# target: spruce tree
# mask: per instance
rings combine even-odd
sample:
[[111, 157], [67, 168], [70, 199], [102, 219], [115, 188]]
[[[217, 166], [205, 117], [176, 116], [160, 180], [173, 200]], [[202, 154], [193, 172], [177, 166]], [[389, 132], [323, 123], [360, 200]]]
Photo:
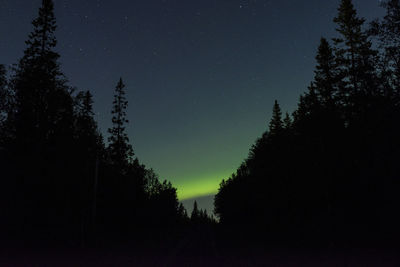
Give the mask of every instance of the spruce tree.
[[[42, 162], [32, 162], [33, 167], [31, 174], [43, 164], [55, 171], [61, 171], [61, 165], [66, 166], [72, 158], [69, 154], [73, 140], [73, 99], [71, 95], [71, 90], [67, 83], [66, 79], [60, 70], [59, 55], [55, 50], [57, 42], [55, 35], [56, 27], [56, 20], [54, 14], [54, 5], [52, 0], [42, 0], [38, 16], [32, 23], [34, 28], [26, 42], [27, 47], [16, 68], [10, 83], [10, 88], [14, 97], [14, 107], [10, 122], [15, 128], [15, 154], [21, 153], [28, 161], [35, 160]], [[39, 171], [43, 173], [50, 173], [50, 171]]]
[[292, 118], [291, 120], [290, 116], [288, 112], [285, 113], [285, 119], [284, 117], [283, 124], [285, 129], [290, 129], [292, 126]]
[[76, 114], [75, 130], [76, 134], [76, 138], [81, 142], [83, 146], [91, 150], [91, 153], [94, 153], [98, 146], [101, 139], [97, 128], [97, 124], [93, 117], [94, 116], [93, 107], [92, 108], [93, 102], [92, 95], [89, 90], [85, 92], [81, 92], [77, 95], [75, 100]]
[[76, 164], [85, 164], [84, 168], [92, 171], [94, 168], [96, 159], [100, 160], [103, 154], [104, 146], [102, 141], [102, 137], [98, 130], [96, 122], [93, 117], [94, 116], [93, 107], [92, 108], [93, 103], [92, 94], [88, 91], [84, 92], [80, 92], [75, 98], [75, 118], [74, 133], [75, 141], [77, 148], [75, 152], [80, 159]]
[[[48, 234], [62, 235], [61, 227], [78, 227], [69, 223], [75, 219], [75, 208], [72, 204], [74, 192], [70, 177], [76, 177], [76, 173], [73, 154], [73, 128], [74, 124], [73, 101], [70, 89], [58, 63], [59, 55], [55, 50], [57, 42], [55, 35], [56, 21], [54, 14], [54, 5], [52, 0], [43, 0], [37, 18], [33, 20], [33, 30], [29, 35], [23, 55], [14, 70], [10, 83], [10, 88], [13, 98], [13, 108], [8, 120], [9, 125], [13, 126], [13, 140], [9, 142], [10, 146], [10, 160], [14, 167], [14, 171], [11, 175], [18, 178], [15, 186], [16, 192], [15, 197], [17, 221], [20, 225], [21, 234], [25, 230], [31, 233], [38, 231], [43, 235], [44, 224], [51, 222], [52, 229]], [[36, 229], [32, 228], [28, 230], [31, 221], [35, 221]], [[53, 212], [62, 207], [63, 213]]]
[[384, 17], [381, 21], [373, 21], [372, 26], [371, 33], [377, 37], [379, 46], [383, 52], [381, 56], [381, 75], [384, 81], [386, 81], [386, 86], [384, 89], [384, 94], [391, 97], [399, 104], [400, 102], [400, 29], [400, 0], [390, 0], [388, 1], [382, 2], [382, 6], [386, 9], [386, 13]]
[[[310, 119], [318, 115], [321, 110], [321, 105], [315, 84], [312, 81], [308, 87], [307, 92], [300, 96], [300, 101], [299, 101], [297, 110], [294, 113], [294, 124], [296, 124], [298, 129], [310, 128], [311, 125], [309, 125]], [[311, 126], [316, 127], [317, 125]]]
[[279, 105], [277, 100], [276, 99], [274, 103], [272, 117], [269, 126], [269, 133], [272, 135], [277, 135], [281, 132], [283, 128], [282, 117], [282, 113]]
[[59, 138], [59, 135], [64, 136], [71, 133], [73, 112], [72, 109], [72, 98], [70, 94], [70, 89], [66, 84], [66, 80], [60, 69], [58, 61], [59, 55], [55, 50], [57, 42], [55, 35], [56, 25], [53, 0], [43, 0], [40, 8], [38, 17], [32, 22], [34, 28], [26, 42], [27, 46], [21, 59], [18, 65], [12, 82], [12, 86], [16, 99], [16, 119], [17, 135], [21, 141], [27, 144], [34, 143], [38, 146], [42, 146], [51, 139]]
[[318, 48], [318, 52], [316, 58], [317, 64], [315, 72], [314, 83], [315, 88], [318, 95], [319, 100], [322, 105], [326, 107], [332, 107], [335, 103], [338, 91], [339, 81], [340, 79], [338, 70], [336, 64], [336, 59], [333, 53], [333, 50], [325, 38], [321, 38], [320, 44]]
[[375, 94], [376, 86], [375, 66], [376, 55], [376, 51], [372, 50], [368, 34], [362, 28], [365, 21], [363, 18], [359, 18], [351, 0], [342, 0], [338, 10], [338, 15], [334, 18], [334, 22], [338, 25], [337, 31], [341, 37], [333, 39], [335, 44], [335, 54], [342, 79], [346, 86], [341, 88], [341, 94], [344, 98], [344, 103], [351, 106], [360, 104], [360, 102], [366, 102], [366, 98]]
[[121, 78], [118, 83], [115, 89], [112, 114], [112, 122], [113, 126], [107, 130], [112, 135], [108, 138], [109, 144], [108, 150], [112, 164], [117, 166], [124, 167], [128, 166], [128, 164], [132, 163], [133, 155], [134, 155], [132, 147], [129, 143], [129, 139], [127, 134], [125, 130], [125, 125], [129, 122], [126, 118], [126, 111], [128, 103], [126, 99], [124, 90], [125, 86]]
[[190, 218], [192, 222], [196, 222], [198, 221], [200, 216], [200, 212], [198, 208], [197, 201], [194, 201], [193, 208], [192, 213], [191, 211], [191, 216]]
[[186, 222], [188, 218], [187, 212], [185, 208], [182, 203], [179, 203], [178, 210], [178, 215], [180, 218], [181, 222]]

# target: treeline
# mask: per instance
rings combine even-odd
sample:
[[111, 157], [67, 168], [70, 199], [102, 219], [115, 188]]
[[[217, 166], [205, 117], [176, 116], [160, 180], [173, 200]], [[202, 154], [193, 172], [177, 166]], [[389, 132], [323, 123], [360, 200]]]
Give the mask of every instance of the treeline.
[[[383, 3], [387, 11], [384, 17], [367, 25], [357, 14], [351, 0], [342, 0], [335, 20], [338, 36], [330, 41], [322, 37], [316, 58], [315, 76], [292, 115], [283, 114], [276, 100], [269, 128], [256, 142], [250, 150], [249, 156], [229, 179], [222, 182], [214, 203], [223, 240], [244, 240], [259, 241], [264, 244], [302, 244], [310, 242], [327, 244], [381, 241], [385, 244], [400, 238], [400, 167], [398, 160], [400, 151], [400, 0], [390, 0]], [[52, 0], [43, 0], [38, 16], [33, 22], [34, 29], [29, 36], [23, 56], [9, 73], [0, 64], [0, 245], [21, 244], [25, 246], [41, 244], [79, 245], [140, 244], [144, 241], [179, 240], [183, 234], [206, 243], [215, 238], [210, 235], [217, 222], [203, 210], [199, 210], [196, 203], [190, 217], [178, 201], [175, 188], [167, 181], [161, 182], [155, 173], [139, 162], [130, 143], [125, 127], [129, 123], [126, 114], [128, 104], [122, 79], [116, 84], [112, 112], [112, 124], [105, 142], [94, 118], [92, 94], [88, 91], [79, 91], [71, 87], [61, 70], [56, 45], [54, 8]]]
[[391, 0], [383, 3], [387, 13], [382, 19], [366, 24], [364, 19], [358, 16], [351, 0], [341, 0], [337, 16], [333, 19], [336, 24], [337, 36], [330, 41], [322, 37], [316, 58], [315, 76], [308, 89], [300, 98], [297, 109], [290, 115], [283, 116], [279, 104], [275, 101], [269, 128], [256, 142], [250, 150], [248, 157], [228, 180], [222, 182], [215, 198], [215, 211], [228, 238], [257, 240], [265, 244], [363, 244], [386, 245], [400, 237], [400, 123], [400, 0]]
[[60, 68], [59, 55], [55, 50], [57, 42], [55, 35], [56, 23], [53, 0], [43, 0], [37, 17], [33, 22], [33, 29], [28, 38], [23, 56], [8, 75], [4, 66], [0, 66], [0, 225], [1, 245], [22, 244], [26, 246], [40, 244], [51, 244], [70, 245], [127, 243], [176, 237], [190, 222], [185, 209], [178, 201], [175, 188], [167, 181], [161, 182], [156, 174], [139, 162], [130, 143], [125, 128], [128, 122], [126, 118], [127, 102], [122, 78], [116, 85], [112, 112], [112, 126], [108, 131], [108, 141], [106, 145], [94, 118], [92, 94], [88, 91], [78, 91], [70, 86]]

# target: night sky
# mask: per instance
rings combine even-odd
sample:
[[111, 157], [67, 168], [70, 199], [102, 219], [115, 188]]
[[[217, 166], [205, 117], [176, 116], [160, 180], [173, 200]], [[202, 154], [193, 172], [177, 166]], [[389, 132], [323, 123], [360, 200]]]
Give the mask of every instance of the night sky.
[[[179, 0], [144, 0], [140, 1], [124, 0], [54, 0], [58, 25], [58, 51], [61, 55], [62, 70], [70, 80], [70, 84], [81, 90], [91, 90], [94, 95], [96, 116], [103, 133], [107, 138], [106, 130], [111, 124], [111, 105], [114, 88], [120, 76], [124, 78], [129, 102], [128, 115], [130, 122], [127, 130], [136, 155], [143, 163], [152, 168], [164, 179], [169, 179], [178, 190], [179, 199], [186, 199], [215, 193], [221, 180], [229, 177], [246, 157], [255, 139], [265, 131], [269, 121], [274, 100], [278, 98], [284, 111], [293, 111], [301, 94], [313, 78], [314, 58], [321, 35], [331, 39], [335, 34], [333, 21], [340, 0], [201, 0], [195, 1]], [[0, 0], [0, 63], [8, 65], [15, 63], [22, 55], [28, 34], [32, 29], [31, 20], [36, 17], [41, 0]], [[378, 17], [383, 13], [376, 0], [354, 0], [360, 15], [369, 19]]]

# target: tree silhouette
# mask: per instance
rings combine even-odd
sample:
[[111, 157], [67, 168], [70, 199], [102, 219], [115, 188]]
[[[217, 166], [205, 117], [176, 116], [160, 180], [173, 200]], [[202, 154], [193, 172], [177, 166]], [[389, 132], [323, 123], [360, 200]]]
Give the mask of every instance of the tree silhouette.
[[[43, 234], [43, 240], [51, 236], [68, 235], [66, 230], [63, 234], [61, 229], [78, 217], [74, 213], [73, 196], [75, 188], [70, 181], [70, 177], [76, 177], [73, 153], [74, 147], [74, 116], [72, 91], [67, 84], [66, 80], [60, 69], [58, 61], [59, 55], [55, 50], [57, 42], [55, 36], [56, 25], [53, 2], [49, 0], [43, 0], [40, 8], [38, 17], [32, 22], [33, 28], [26, 43], [27, 47], [12, 76], [9, 87], [12, 98], [12, 107], [8, 112], [7, 121], [8, 141], [8, 159], [10, 166], [10, 190], [14, 192], [15, 227], [20, 229], [19, 233], [33, 236]], [[60, 208], [64, 212], [56, 212]], [[53, 223], [48, 227], [49, 221]]]
[[380, 68], [381, 76], [384, 82], [383, 85], [387, 85], [384, 88], [386, 95], [394, 97], [398, 104], [400, 100], [399, 94], [400, 88], [400, 64], [399, 60], [400, 56], [400, 4], [398, 0], [391, 0], [382, 2], [382, 6], [386, 9], [386, 14], [382, 20], [375, 20], [372, 24], [371, 32], [378, 40], [379, 48], [384, 51], [380, 56], [381, 57]]
[[98, 131], [97, 124], [94, 119], [92, 94], [88, 91], [84, 92], [79, 92], [75, 98], [75, 113], [74, 134], [76, 150], [74, 148], [75, 160], [75, 165], [77, 172], [74, 183], [76, 188], [75, 193], [75, 208], [79, 214], [80, 219], [84, 233], [82, 233], [82, 243], [88, 236], [89, 232], [92, 232], [93, 222], [96, 211], [97, 201], [97, 194], [98, 172], [100, 162], [104, 155], [104, 145], [101, 136]]
[[98, 150], [101, 150], [101, 138], [102, 138], [98, 132], [97, 124], [94, 119], [93, 104], [92, 94], [88, 91], [84, 92], [79, 92], [75, 99], [75, 125], [74, 125], [76, 137], [75, 138], [81, 143], [77, 146], [79, 147], [87, 149], [85, 156], [92, 155], [89, 157], [93, 158], [98, 152]]
[[334, 38], [336, 59], [338, 63], [338, 67], [342, 80], [344, 86], [341, 86], [340, 91], [344, 102], [347, 107], [348, 117], [358, 119], [357, 110], [367, 108], [366, 104], [370, 102], [370, 97], [376, 94], [376, 83], [377, 79], [374, 66], [377, 52], [371, 49], [372, 43], [369, 41], [367, 32], [362, 29], [365, 21], [363, 18], [359, 18], [351, 0], [342, 0], [338, 10], [338, 15], [334, 18], [334, 22], [338, 25], [337, 31], [340, 35], [339, 38]]
[[41, 139], [49, 139], [51, 134], [55, 132], [65, 131], [70, 132], [66, 127], [70, 127], [72, 118], [72, 100], [64, 77], [60, 70], [58, 61], [59, 55], [54, 50], [57, 43], [55, 36], [56, 25], [53, 2], [50, 0], [43, 0], [41, 8], [39, 10], [39, 16], [32, 23], [34, 28], [26, 42], [27, 46], [23, 56], [18, 65], [15, 76], [12, 82], [14, 93], [16, 97], [16, 104], [17, 134], [23, 135], [23, 140], [29, 140], [29, 136], [33, 138], [32, 142], [41, 145], [46, 141]]
[[[400, 129], [398, 120], [400, 116], [399, 61], [400, 2], [392, 0], [383, 3], [387, 13], [383, 19], [372, 23], [370, 31], [364, 30], [364, 19], [359, 18], [351, 0], [342, 0], [335, 20], [340, 38], [335, 38], [332, 45], [322, 37], [317, 53], [314, 79], [300, 99], [292, 118], [287, 111], [283, 119], [278, 101], [274, 101], [269, 127], [250, 149], [249, 154], [232, 176], [222, 182], [214, 200], [214, 212], [219, 217], [218, 236], [226, 241], [237, 240], [240, 244], [272, 245], [339, 244], [359, 245], [396, 243], [400, 236], [398, 207], [400, 203], [399, 184], [400, 166], [397, 159], [400, 152]], [[188, 236], [206, 247], [214, 245], [213, 232], [215, 220], [194, 202], [190, 218], [177, 197], [177, 191], [170, 182], [160, 179], [156, 173], [142, 164], [134, 155], [126, 130], [127, 102], [122, 78], [117, 84], [113, 101], [112, 124], [107, 150], [94, 118], [93, 97], [89, 91], [79, 92], [70, 89], [59, 65], [55, 34], [56, 26], [53, 1], [43, 0], [22, 57], [9, 79], [4, 67], [0, 64], [0, 233], [5, 247], [10, 239], [15, 243], [52, 246], [62, 244], [72, 246], [91, 244], [102, 246], [127, 244], [139, 250], [146, 243], [153, 247], [184, 243]], [[379, 49], [379, 58], [372, 48], [370, 33], [376, 38]]]
[[128, 121], [126, 117], [127, 102], [122, 79], [118, 82], [113, 102], [112, 119], [113, 126], [109, 130], [110, 136], [107, 150], [94, 118], [92, 94], [88, 91], [76, 92], [69, 87], [58, 62], [59, 55], [56, 51], [57, 41], [55, 35], [56, 25], [53, 0], [43, 0], [37, 17], [33, 22], [33, 30], [29, 36], [23, 56], [14, 69], [9, 82], [4, 67], [0, 64], [0, 162], [1, 166], [0, 193], [0, 222], [1, 246], [11, 240], [16, 243], [50, 246], [56, 245], [81, 246], [89, 244], [119, 244], [128, 239], [129, 243], [157, 239], [158, 235], [171, 239], [187, 221], [186, 210], [179, 204], [175, 188], [167, 181], [160, 182], [156, 174], [148, 169], [135, 158], [125, 128]]
[[333, 50], [325, 38], [321, 38], [320, 44], [316, 58], [317, 64], [315, 72], [314, 83], [315, 88], [316, 88], [320, 103], [325, 107], [334, 108], [335, 102], [336, 101], [339, 87], [339, 79], [340, 79], [335, 57], [333, 53]]
[[113, 127], [107, 130], [112, 135], [107, 139], [110, 143], [108, 148], [110, 156], [112, 163], [118, 166], [123, 168], [132, 162], [132, 158], [134, 154], [132, 147], [129, 143], [129, 139], [125, 130], [125, 125], [129, 122], [126, 118], [126, 111], [128, 103], [125, 97], [124, 84], [121, 77], [115, 89], [115, 93], [114, 97], [112, 115], [113, 113], [112, 121]]
[[194, 201], [192, 213], [191, 211], [191, 217], [190, 217], [192, 221], [196, 221], [198, 220], [200, 216], [200, 212], [198, 208], [197, 201]]
[[292, 120], [288, 112], [286, 112], [285, 115], [285, 117], [283, 121], [283, 125], [285, 129], [290, 129], [292, 126]]
[[277, 135], [281, 133], [283, 128], [282, 117], [282, 113], [279, 105], [277, 100], [275, 100], [273, 108], [272, 118], [269, 125], [269, 131], [271, 135]]
[[[335, 20], [340, 38], [335, 38], [333, 47], [322, 37], [316, 57], [315, 76], [308, 89], [300, 98], [297, 109], [293, 112], [293, 123], [288, 113], [282, 123], [279, 105], [275, 101], [269, 129], [255, 143], [250, 150], [249, 156], [229, 179], [222, 182], [214, 201], [215, 211], [228, 238], [242, 233], [241, 239], [281, 244], [328, 243], [333, 244], [373, 242], [379, 240], [388, 245], [395, 241], [400, 232], [395, 225], [400, 221], [398, 214], [393, 212], [400, 201], [398, 194], [399, 187], [396, 181], [400, 171], [394, 155], [399, 152], [399, 140], [395, 137], [400, 132], [397, 121], [400, 115], [396, 92], [395, 58], [391, 53], [396, 50], [382, 50], [379, 62], [371, 45], [369, 32], [363, 29], [364, 19], [358, 17], [351, 0], [342, 0]], [[390, 35], [397, 31], [395, 19], [399, 1], [388, 1], [384, 5], [390, 5], [386, 19], [374, 23], [372, 32], [377, 36], [382, 48], [389, 47]]]

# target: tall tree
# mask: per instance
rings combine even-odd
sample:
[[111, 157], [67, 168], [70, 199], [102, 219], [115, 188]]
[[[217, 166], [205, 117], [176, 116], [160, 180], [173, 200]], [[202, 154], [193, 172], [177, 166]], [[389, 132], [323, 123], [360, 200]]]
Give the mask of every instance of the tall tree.
[[101, 138], [98, 132], [97, 124], [93, 117], [94, 116], [93, 107], [93, 96], [89, 91], [78, 93], [75, 99], [75, 117], [75, 132], [76, 138], [81, 144], [81, 146], [87, 148], [89, 153], [93, 156], [101, 146]]
[[394, 96], [397, 103], [400, 103], [400, 0], [390, 0], [382, 2], [382, 6], [386, 9], [386, 14], [382, 20], [377, 20], [372, 23], [371, 33], [378, 38], [379, 47], [383, 50], [381, 57], [382, 61], [381, 74], [387, 81], [388, 85], [385, 89], [385, 95]]
[[113, 126], [107, 130], [111, 135], [108, 139], [109, 143], [110, 142], [108, 150], [109, 149], [110, 158], [113, 164], [117, 165], [122, 167], [127, 165], [132, 162], [133, 155], [134, 155], [132, 147], [129, 143], [129, 139], [127, 134], [125, 130], [125, 125], [129, 122], [126, 118], [126, 111], [128, 103], [126, 99], [124, 90], [125, 86], [121, 77], [115, 89], [112, 114], [113, 115], [112, 120]]
[[76, 210], [80, 212], [80, 220], [85, 231], [86, 232], [91, 229], [90, 226], [92, 226], [96, 210], [96, 202], [99, 164], [104, 154], [104, 146], [102, 137], [98, 131], [97, 124], [93, 117], [94, 113], [92, 108], [93, 103], [92, 94], [88, 91], [85, 92], [79, 92], [75, 99], [75, 118], [74, 133], [76, 149], [74, 149], [75, 165], [77, 172], [77, 174], [70, 179], [73, 180], [75, 189], [75, 200]]
[[41, 146], [55, 136], [71, 133], [72, 121], [72, 99], [69, 88], [66, 84], [66, 80], [60, 69], [58, 61], [59, 55], [55, 50], [57, 42], [55, 35], [56, 26], [56, 22], [54, 14], [54, 5], [52, 0], [43, 0], [40, 8], [38, 17], [32, 22], [34, 28], [26, 42], [27, 46], [23, 56], [18, 65], [12, 82], [12, 86], [16, 97], [16, 119], [17, 135], [21, 137], [22, 141], [26, 143], [32, 142]]
[[[32, 21], [33, 29], [26, 42], [27, 47], [15, 70], [10, 83], [10, 88], [14, 98], [14, 106], [10, 124], [14, 126], [14, 134], [10, 156], [14, 165], [12, 174], [15, 178], [17, 191], [15, 195], [15, 202], [18, 207], [16, 214], [21, 217], [16, 219], [23, 229], [31, 233], [44, 234], [45, 225], [53, 221], [52, 235], [56, 231], [60, 234], [59, 230], [75, 218], [73, 204], [73, 186], [69, 178], [75, 176], [73, 150], [73, 101], [70, 89], [58, 63], [59, 55], [55, 50], [57, 42], [55, 35], [56, 23], [54, 12], [54, 5], [52, 0], [43, 0], [37, 18]], [[58, 213], [54, 211], [63, 208], [63, 213]], [[25, 219], [29, 223], [22, 223]], [[32, 230], [33, 225], [38, 228]]]
[[325, 38], [321, 38], [320, 44], [318, 48], [318, 52], [316, 58], [317, 63], [315, 72], [314, 83], [319, 100], [322, 105], [332, 107], [335, 103], [337, 97], [338, 89], [340, 78], [336, 63], [336, 59], [333, 53], [333, 50]]
[[[264, 134], [253, 147], [246, 162], [247, 171], [241, 171], [241, 167], [227, 181], [223, 181], [214, 200], [215, 212], [220, 219], [220, 223], [229, 231], [227, 236], [247, 231], [248, 237], [262, 236], [267, 240], [281, 241], [285, 243], [289, 240], [315, 241], [344, 243], [358, 241], [394, 241], [398, 239], [400, 215], [394, 211], [399, 203], [399, 187], [397, 182], [400, 171], [396, 158], [399, 148], [398, 106], [381, 93], [375, 62], [376, 58], [367, 34], [362, 28], [364, 20], [359, 18], [350, 0], [342, 0], [339, 9], [339, 14], [335, 20], [339, 25], [338, 30], [341, 38], [334, 39], [335, 46], [333, 50], [325, 39], [321, 39], [316, 59], [317, 63], [314, 80], [310, 85], [307, 92], [301, 96], [290, 131], [285, 131], [288, 119], [284, 119], [284, 138], [271, 138], [276, 130], [281, 128], [281, 113], [276, 102], [270, 126], [270, 134]], [[400, 1], [391, 2], [391, 16]], [[248, 221], [255, 230], [255, 234], [248, 230]], [[391, 25], [393, 33], [400, 20]]]
[[281, 132], [283, 128], [282, 117], [282, 113], [279, 105], [277, 100], [276, 99], [274, 103], [272, 117], [269, 126], [269, 133], [272, 135], [277, 135]]
[[344, 99], [345, 104], [349, 106], [350, 113], [357, 112], [350, 106], [355, 105], [363, 108], [361, 104], [367, 102], [366, 98], [370, 97], [376, 94], [376, 80], [375, 69], [376, 51], [372, 50], [372, 44], [369, 40], [368, 33], [362, 29], [365, 21], [363, 18], [359, 18], [351, 0], [342, 0], [338, 10], [338, 15], [334, 18], [334, 22], [338, 25], [337, 31], [341, 36], [338, 38], [334, 38], [335, 48], [335, 54], [342, 79], [345, 85], [342, 88], [341, 94]]

